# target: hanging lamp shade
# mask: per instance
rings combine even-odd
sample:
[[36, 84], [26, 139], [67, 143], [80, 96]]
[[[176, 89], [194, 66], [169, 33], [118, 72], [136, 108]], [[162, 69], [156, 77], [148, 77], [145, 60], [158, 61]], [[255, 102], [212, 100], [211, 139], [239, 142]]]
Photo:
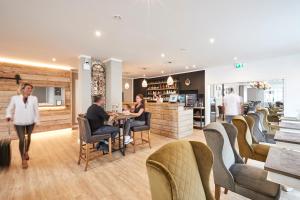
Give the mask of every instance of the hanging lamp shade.
[[169, 85], [173, 85], [174, 83], [174, 81], [172, 77], [170, 75], [167, 80], [167, 84]]
[[146, 79], [145, 78], [142, 82], [142, 87], [144, 87], [144, 88], [148, 86]]
[[124, 87], [126, 90], [129, 89], [130, 86], [128, 82], [126, 82], [124, 86]]

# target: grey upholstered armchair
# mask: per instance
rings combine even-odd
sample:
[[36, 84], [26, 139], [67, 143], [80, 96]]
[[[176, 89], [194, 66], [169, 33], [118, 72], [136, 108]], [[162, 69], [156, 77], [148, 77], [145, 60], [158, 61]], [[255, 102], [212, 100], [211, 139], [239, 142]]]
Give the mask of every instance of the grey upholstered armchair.
[[252, 130], [252, 133], [253, 143], [261, 143], [259, 142], [270, 143], [275, 144], [274, 137], [274, 135], [273, 134], [269, 134], [265, 131], [262, 130], [262, 128], [259, 114], [257, 113], [248, 113], [248, 116], [252, 118], [254, 121], [254, 126]]
[[214, 156], [213, 169], [215, 185], [215, 197], [217, 200], [220, 199], [220, 191], [221, 187], [251, 199], [269, 200], [274, 199], [279, 199], [280, 195], [280, 185], [270, 182], [266, 180], [267, 176], [267, 172], [265, 170], [254, 167], [255, 166], [246, 165], [236, 151], [235, 146], [237, 135], [237, 129], [233, 125], [226, 123], [223, 124], [216, 122], [212, 123], [205, 127], [204, 132], [206, 140], [208, 145], [212, 151]]

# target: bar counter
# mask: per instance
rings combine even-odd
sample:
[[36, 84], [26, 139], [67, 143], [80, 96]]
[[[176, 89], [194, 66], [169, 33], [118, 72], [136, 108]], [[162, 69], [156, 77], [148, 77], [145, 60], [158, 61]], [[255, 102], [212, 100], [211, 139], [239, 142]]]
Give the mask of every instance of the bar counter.
[[186, 109], [184, 106], [177, 103], [152, 103], [148, 102], [146, 105], [146, 111], [150, 112], [152, 113], [151, 122], [151, 133], [157, 134], [168, 137], [177, 139], [180, 138], [185, 137], [193, 133], [193, 109]]

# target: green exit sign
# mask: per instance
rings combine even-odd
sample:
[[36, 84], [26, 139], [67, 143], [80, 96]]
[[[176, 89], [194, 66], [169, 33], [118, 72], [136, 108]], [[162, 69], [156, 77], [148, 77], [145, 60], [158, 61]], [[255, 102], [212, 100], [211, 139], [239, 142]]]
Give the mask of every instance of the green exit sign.
[[235, 68], [238, 69], [245, 67], [244, 66], [244, 64], [242, 63], [235, 63]]

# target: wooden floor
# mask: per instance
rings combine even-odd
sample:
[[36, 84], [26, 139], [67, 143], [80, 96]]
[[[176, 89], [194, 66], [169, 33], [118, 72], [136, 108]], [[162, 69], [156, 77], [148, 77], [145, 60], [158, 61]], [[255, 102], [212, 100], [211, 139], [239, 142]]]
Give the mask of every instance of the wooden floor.
[[[59, 131], [49, 132], [34, 134], [32, 138], [32, 143], [30, 153], [29, 169], [25, 170], [21, 169], [20, 158], [18, 151], [18, 141], [12, 141], [13, 157], [10, 169], [0, 171], [0, 200], [13, 199], [15, 200], [20, 199], [79, 199], [128, 200], [149, 200], [151, 198], [145, 164], [146, 158], [153, 152], [163, 145], [175, 140], [168, 138], [152, 134], [152, 144], [153, 148], [149, 150], [148, 145], [137, 147], [137, 153], [132, 153], [132, 147], [128, 148], [125, 158], [118, 152], [113, 153], [113, 161], [110, 161], [106, 155], [91, 162], [87, 172], [84, 172], [84, 167], [77, 165], [78, 150], [77, 135], [77, 131], [65, 130]], [[202, 131], [196, 130], [193, 135], [185, 139], [205, 142], [204, 136]], [[300, 195], [298, 191], [288, 192], [288, 196], [285, 192], [282, 199], [299, 199]], [[222, 194], [221, 199], [246, 199], [238, 195], [230, 192], [226, 195]], [[263, 163], [252, 161], [248, 162], [263, 168]], [[211, 177], [211, 184], [213, 190], [213, 177]]]

